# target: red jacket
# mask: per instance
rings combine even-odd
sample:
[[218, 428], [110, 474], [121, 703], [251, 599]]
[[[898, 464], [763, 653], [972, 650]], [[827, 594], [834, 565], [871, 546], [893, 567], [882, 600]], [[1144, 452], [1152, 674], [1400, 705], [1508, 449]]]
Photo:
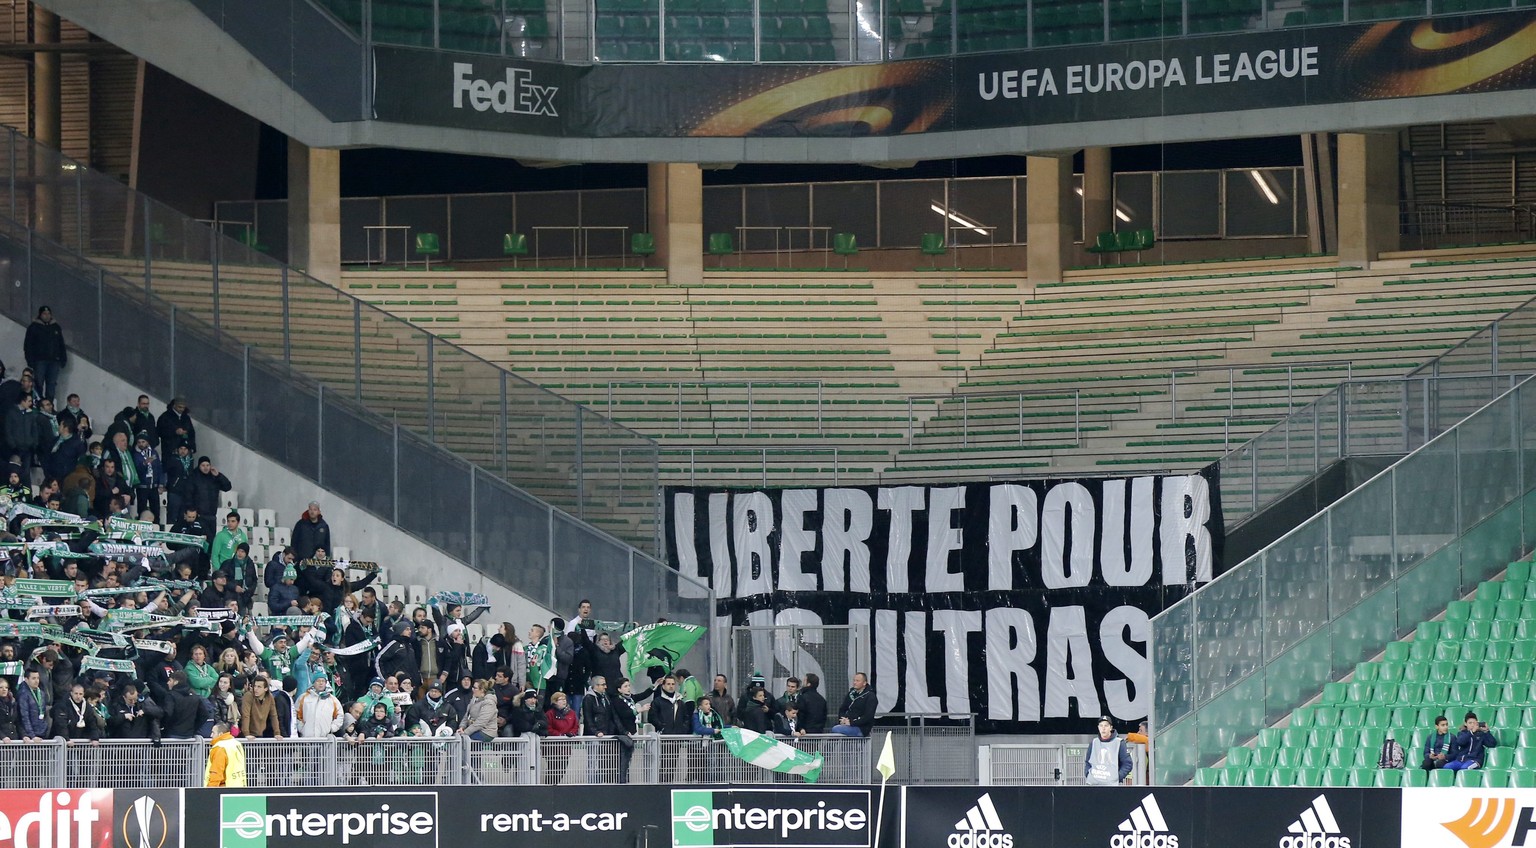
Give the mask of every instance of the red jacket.
[[551, 708], [545, 711], [548, 724], [548, 733], [549, 737], [570, 736], [576, 736], [579, 732], [579, 715], [573, 710], [567, 709], [563, 715], [558, 714], [555, 709]]

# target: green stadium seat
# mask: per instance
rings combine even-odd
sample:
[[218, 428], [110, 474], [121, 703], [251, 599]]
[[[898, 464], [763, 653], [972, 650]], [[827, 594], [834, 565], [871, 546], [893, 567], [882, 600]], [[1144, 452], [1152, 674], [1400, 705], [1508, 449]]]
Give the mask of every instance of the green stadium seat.
[[1278, 749], [1275, 747], [1264, 747], [1261, 746], [1253, 748], [1252, 765], [1259, 767], [1269, 768], [1274, 766]]
[[1497, 620], [1492, 623], [1490, 638], [1503, 642], [1508, 642], [1516, 638], [1520, 608], [1520, 604], [1512, 601], [1500, 601], [1496, 606]]
[[[1342, 768], [1351, 768], [1361, 765], [1362, 751], [1355, 747], [1343, 747], [1329, 750], [1326, 765], [1329, 767]], [[1349, 741], [1350, 745], [1358, 744], [1357, 735], [1353, 735]]]
[[1485, 766], [1491, 769], [1507, 769], [1513, 766], [1514, 756], [1514, 749], [1506, 746], [1486, 750]]
[[1386, 728], [1392, 726], [1391, 713], [1393, 708], [1383, 706], [1381, 707], [1372, 707], [1366, 710], [1361, 725], [1366, 728]]
[[1321, 785], [1322, 777], [1322, 769], [1316, 768], [1298, 768], [1296, 770], [1292, 785], [1297, 786], [1309, 786], [1313, 787]]
[[1314, 769], [1320, 769], [1329, 765], [1329, 757], [1331, 752], [1325, 749], [1317, 749], [1309, 748], [1303, 751], [1302, 756], [1301, 764], [1303, 768]]
[[527, 235], [523, 233], [506, 233], [503, 238], [502, 252], [504, 256], [511, 257], [515, 269], [520, 258], [525, 257], [529, 254], [529, 248]]
[[630, 252], [641, 259], [641, 265], [645, 265], [645, 258], [654, 255], [656, 251], [656, 243], [654, 233], [640, 232], [631, 235], [630, 244]]
[[437, 233], [424, 233], [416, 234], [414, 252], [416, 256], [423, 259], [426, 269], [430, 271], [430, 263], [433, 257], [441, 255], [441, 246]]
[[1283, 747], [1283, 728], [1271, 728], [1268, 727], [1259, 729], [1258, 744], [1256, 750], [1273, 750]]
[[1526, 597], [1527, 582], [1513, 582], [1505, 581], [1500, 584], [1499, 600], [1506, 601], [1523, 601]]
[[1445, 616], [1445, 622], [1451, 622], [1455, 621], [1464, 622], [1471, 616], [1471, 606], [1470, 602], [1462, 600], [1454, 600], [1449, 602]]
[[1408, 661], [1412, 643], [1403, 641], [1395, 641], [1386, 645], [1385, 650], [1385, 660], [1389, 662], [1402, 663]]
[[1362, 767], [1349, 770], [1349, 781], [1348, 785], [1352, 787], [1372, 787], [1374, 784], [1374, 774], [1377, 770], [1373, 768], [1368, 768]]
[[1275, 762], [1276, 768], [1283, 768], [1294, 769], [1301, 766], [1303, 753], [1301, 749], [1283, 747], [1277, 750]]
[[930, 257], [930, 268], [937, 267], [937, 257], [945, 255], [949, 250], [943, 233], [922, 233], [920, 244], [920, 254]]
[[1487, 768], [1482, 770], [1483, 776], [1483, 786], [1486, 788], [1507, 788], [1510, 784], [1511, 772], [1506, 769], [1497, 769]]
[[1311, 730], [1304, 728], [1286, 728], [1282, 734], [1282, 750], [1301, 750], [1310, 744], [1310, 738]]
[[[1466, 638], [1467, 620], [1448, 620], [1441, 622], [1440, 634], [1439, 639], [1444, 640], [1459, 641]], [[1463, 601], [1458, 603], [1468, 603]]]
[[1523, 728], [1518, 731], [1518, 744], [1520, 748], [1536, 750], [1536, 728]]
[[1403, 677], [1405, 664], [1401, 662], [1389, 661], [1384, 661], [1379, 664], [1377, 675], [1377, 682], [1384, 682], [1397, 683], [1403, 681]]
[[1212, 787], [1221, 786], [1222, 773], [1222, 769], [1211, 767], [1198, 768], [1196, 775], [1195, 785]]
[[1480, 640], [1487, 639], [1486, 635], [1473, 636], [1469, 635], [1468, 640], [1461, 643], [1461, 648], [1458, 662], [1464, 664], [1480, 663], [1485, 657], [1485, 642]]
[[1229, 766], [1248, 767], [1252, 762], [1253, 749], [1243, 746], [1238, 746], [1229, 749], [1226, 764]]
[[1256, 767], [1247, 769], [1244, 774], [1243, 786], [1254, 786], [1254, 787], [1270, 785], [1272, 774], [1271, 768]]
[[[1362, 707], [1351, 706], [1342, 708], [1338, 712], [1338, 721], [1332, 726], [1348, 728], [1358, 728], [1363, 722], [1366, 709]], [[1323, 726], [1320, 722], [1318, 726]]]
[[1430, 665], [1430, 675], [1429, 679], [1431, 682], [1444, 683], [1452, 682], [1455, 678], [1456, 670], [1456, 664], [1452, 661], [1436, 661]]
[[1348, 702], [1348, 686], [1343, 683], [1325, 683], [1323, 689], [1320, 702], [1326, 705], [1342, 705]]
[[1431, 787], [1449, 787], [1455, 785], [1456, 772], [1445, 769], [1438, 769], [1428, 773], [1428, 781], [1427, 785]]
[[1511, 763], [1513, 769], [1518, 772], [1523, 771], [1536, 770], [1536, 749], [1525, 747], [1520, 747], [1514, 751]]
[[1417, 768], [1408, 768], [1403, 771], [1400, 785], [1405, 788], [1422, 787], [1427, 786], [1427, 777], [1429, 773]]
[[1477, 694], [1476, 684], [1465, 682], [1457, 682], [1450, 685], [1447, 698], [1451, 703], [1462, 707], [1469, 707], [1473, 705]]
[[1330, 716], [1332, 721], [1336, 721], [1337, 711], [1327, 707], [1302, 707], [1294, 710], [1291, 714], [1289, 727], [1303, 727], [1326, 726], [1322, 715], [1326, 714]]
[[730, 233], [718, 232], [709, 234], [706, 247], [707, 255], [722, 257], [735, 253], [734, 241]]
[[1379, 664], [1372, 662], [1362, 662], [1357, 665], [1354, 674], [1354, 681], [1368, 683], [1376, 681], [1379, 668]]
[[1441, 622], [1435, 621], [1427, 621], [1421, 623], [1416, 627], [1413, 642], [1419, 642], [1423, 641], [1430, 642], [1434, 642], [1439, 638], [1441, 629]]
[[1272, 786], [1291, 786], [1296, 784], [1296, 769], [1289, 767], [1277, 767], [1270, 772], [1269, 779], [1267, 785]]
[[1536, 771], [1522, 770], [1517, 770], [1510, 773], [1510, 779], [1509, 783], [1512, 788], [1536, 788]]
[[1351, 784], [1351, 768], [1343, 768], [1333, 767], [1322, 769], [1320, 786], [1329, 787], [1345, 787]]
[[1417, 708], [1409, 706], [1394, 707], [1391, 712], [1390, 725], [1391, 727], [1408, 729], [1414, 727], [1417, 723]]
[[[1373, 786], [1383, 788], [1397, 788], [1403, 786], [1404, 771], [1395, 769], [1373, 769]], [[1423, 772], [1410, 766], [1411, 770], [1422, 776]]]
[[1434, 661], [1437, 647], [1437, 641], [1433, 639], [1418, 639], [1410, 643], [1410, 658], [1413, 661], [1423, 662]]
[[1474, 621], [1485, 622], [1493, 620], [1496, 613], [1496, 602], [1493, 600], [1475, 600], [1470, 604], [1469, 615], [1469, 621]]
[[1505, 578], [1505, 582], [1529, 582], [1532, 571], [1532, 562], [1529, 560], [1523, 560], [1510, 563], [1507, 567]]
[[1479, 787], [1483, 786], [1484, 773], [1480, 769], [1476, 770], [1462, 770], [1457, 773], [1456, 785], [1464, 787]]
[[1393, 728], [1382, 726], [1384, 727], [1368, 727], [1361, 729], [1359, 736], [1359, 744], [1368, 751], [1379, 752], [1388, 732]]
[[1474, 593], [1474, 601], [1495, 601], [1499, 600], [1501, 583], [1492, 581], [1482, 581], [1477, 587]]
[[846, 268], [852, 256], [857, 255], [858, 247], [855, 233], [835, 233], [833, 239], [833, 253], [840, 256], [844, 257], [845, 267]]
[[1403, 678], [1405, 683], [1422, 683], [1430, 680], [1430, 663], [1421, 661], [1410, 661], [1403, 664]]
[[[1484, 658], [1488, 661], [1505, 661], [1509, 659], [1513, 643], [1508, 639], [1500, 639], [1494, 635], [1490, 635], [1490, 641], [1485, 643]], [[1513, 623], [1511, 622], [1495, 622], [1499, 623]]]

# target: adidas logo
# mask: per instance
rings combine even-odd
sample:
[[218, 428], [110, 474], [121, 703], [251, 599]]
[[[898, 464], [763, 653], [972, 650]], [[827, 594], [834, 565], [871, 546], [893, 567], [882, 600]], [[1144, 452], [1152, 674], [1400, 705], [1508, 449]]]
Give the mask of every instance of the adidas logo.
[[948, 848], [1013, 848], [1014, 842], [1013, 836], [1005, 831], [989, 793], [981, 796], [977, 802], [955, 826], [955, 831], [947, 839]]
[[1148, 794], [1118, 827], [1119, 832], [1110, 838], [1109, 848], [1179, 848], [1178, 836], [1171, 833], [1154, 795]]
[[1350, 838], [1341, 835], [1341, 830], [1325, 795], [1319, 795], [1313, 801], [1287, 829], [1290, 834], [1279, 839], [1278, 848], [1351, 848]]

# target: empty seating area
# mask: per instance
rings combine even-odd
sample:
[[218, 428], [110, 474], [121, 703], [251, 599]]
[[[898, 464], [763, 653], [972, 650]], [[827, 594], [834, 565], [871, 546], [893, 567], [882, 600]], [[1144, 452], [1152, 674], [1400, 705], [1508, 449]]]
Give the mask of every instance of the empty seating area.
[[[612, 278], [575, 278], [559, 272], [434, 272], [431, 276], [348, 272], [348, 291], [661, 441], [666, 479], [694, 478], [717, 469], [731, 478], [804, 478], [815, 470], [891, 480], [1065, 470], [1097, 472], [1192, 467], [1209, 462], [1346, 378], [1396, 375], [1429, 360], [1535, 293], [1536, 260], [1508, 256], [1501, 262], [1423, 265], [1412, 259], [1386, 261], [1367, 272], [1315, 257], [1178, 266], [1090, 268], [1036, 287], [1008, 273], [836, 274], [709, 271], [701, 285], [674, 287], [660, 271], [631, 272]], [[1397, 421], [1388, 398], [1380, 398], [1382, 421]], [[1513, 348], [1505, 353], [1513, 366], [1526, 354]], [[797, 471], [795, 456], [816, 460]]]
[[604, 61], [715, 61], [746, 62], [758, 61], [829, 62], [836, 58], [833, 42], [833, 28], [826, 0], [764, 0], [760, 5], [761, 18], [754, 20], [751, 0], [727, 0], [721, 3], [706, 3], [701, 0], [671, 0], [665, 4], [665, 17], [657, 0], [598, 0], [594, 17], [595, 55]]
[[[499, 0], [494, 5], [476, 0], [372, 0], [372, 30], [374, 41], [381, 43], [480, 52], [499, 52], [503, 37], [525, 39], [545, 39], [551, 34], [544, 0]], [[363, 0], [321, 0], [322, 5], [355, 30], [361, 32], [363, 17]], [[434, 30], [439, 41], [434, 43]]]
[[[1536, 583], [1531, 582], [1532, 563], [1528, 559], [1510, 563], [1502, 580], [1481, 582], [1472, 598], [1451, 602], [1443, 619], [1420, 623], [1411, 640], [1388, 643], [1382, 657], [1358, 664], [1347, 680], [1326, 684], [1316, 703], [1293, 710], [1285, 727], [1266, 727], [1252, 745], [1231, 747], [1223, 766], [1201, 769], [1196, 780], [1206, 785], [1257, 786], [1536, 786], [1536, 603]], [[1488, 750], [1482, 770], [1419, 770], [1425, 737], [1434, 731], [1434, 717], [1446, 715], [1454, 733], [1469, 709], [1487, 722], [1500, 747]], [[1394, 737], [1404, 748], [1408, 766], [1403, 772], [1376, 768], [1384, 738]]]

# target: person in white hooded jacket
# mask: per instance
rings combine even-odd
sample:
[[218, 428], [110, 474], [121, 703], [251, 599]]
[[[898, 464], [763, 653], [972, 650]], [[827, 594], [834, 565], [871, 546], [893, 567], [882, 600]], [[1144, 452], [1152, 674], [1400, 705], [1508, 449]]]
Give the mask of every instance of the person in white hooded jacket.
[[299, 699], [296, 706], [297, 736], [304, 738], [320, 738], [332, 735], [341, 727], [344, 712], [340, 701], [331, 693], [329, 679], [318, 675], [313, 681], [309, 689]]

